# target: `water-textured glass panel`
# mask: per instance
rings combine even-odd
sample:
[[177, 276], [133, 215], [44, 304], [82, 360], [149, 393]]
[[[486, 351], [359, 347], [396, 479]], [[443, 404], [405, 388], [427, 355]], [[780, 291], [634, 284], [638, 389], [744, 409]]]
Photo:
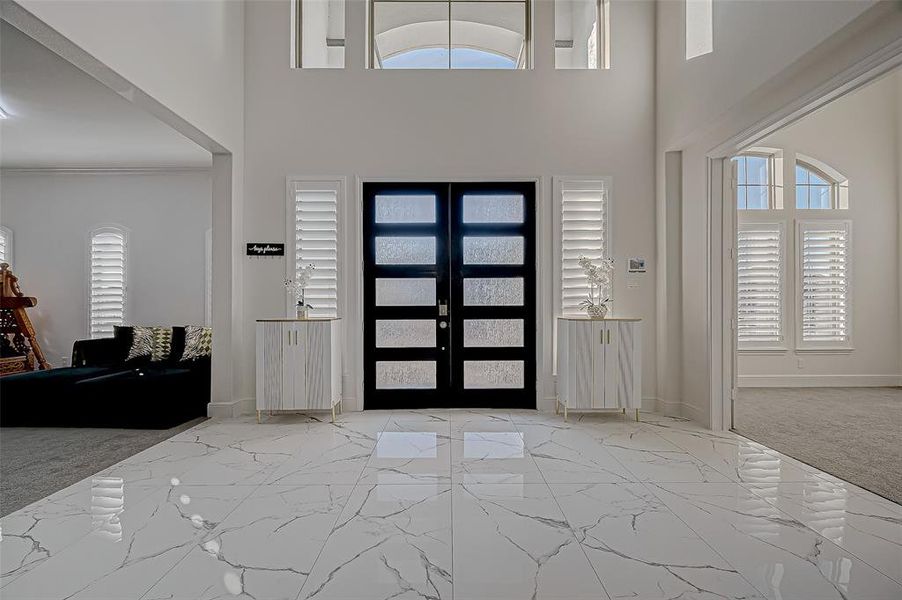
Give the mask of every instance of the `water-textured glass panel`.
[[376, 346], [381, 348], [396, 347], [436, 347], [436, 321], [431, 319], [420, 320], [376, 320]]
[[436, 219], [436, 198], [432, 195], [377, 195], [375, 199], [375, 223], [434, 223]]
[[464, 304], [468, 306], [523, 305], [524, 301], [524, 284], [522, 278], [464, 278]]
[[381, 389], [436, 389], [436, 361], [376, 361], [376, 388]]
[[465, 347], [522, 347], [524, 343], [524, 324], [522, 319], [465, 319], [463, 341]]
[[464, 361], [464, 389], [499, 388], [524, 388], [524, 361], [512, 360], [487, 360], [485, 361]]
[[463, 200], [463, 223], [522, 223], [524, 219], [524, 199], [522, 195], [464, 195]]
[[416, 236], [396, 237], [389, 237], [381, 236], [376, 238], [375, 254], [376, 264], [384, 265], [403, 264], [436, 264], [436, 237], [420, 237]]
[[434, 278], [376, 278], [376, 306], [436, 306], [436, 282]]
[[482, 237], [469, 236], [463, 236], [463, 264], [524, 264], [524, 238], [519, 236]]

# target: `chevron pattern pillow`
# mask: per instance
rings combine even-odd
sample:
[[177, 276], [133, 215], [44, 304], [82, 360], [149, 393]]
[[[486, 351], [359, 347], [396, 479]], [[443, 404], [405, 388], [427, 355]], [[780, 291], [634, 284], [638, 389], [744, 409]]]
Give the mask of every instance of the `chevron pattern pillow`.
[[212, 327], [194, 326], [189, 325], [185, 327], [185, 348], [181, 360], [196, 360], [200, 358], [210, 357], [212, 353]]

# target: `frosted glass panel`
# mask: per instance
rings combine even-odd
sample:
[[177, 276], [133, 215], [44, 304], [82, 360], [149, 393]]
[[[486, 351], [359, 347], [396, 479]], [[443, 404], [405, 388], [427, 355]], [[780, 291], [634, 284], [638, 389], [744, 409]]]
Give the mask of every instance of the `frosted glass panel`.
[[376, 388], [381, 389], [436, 389], [436, 361], [376, 361]]
[[464, 389], [497, 388], [524, 388], [524, 361], [510, 361], [500, 360], [498, 361], [464, 361]]
[[524, 264], [524, 238], [520, 236], [486, 237], [464, 236], [463, 241], [463, 254], [464, 264]]
[[384, 265], [403, 264], [436, 264], [436, 242], [435, 237], [376, 237], [376, 245], [375, 250], [376, 264]]
[[463, 223], [522, 223], [524, 219], [524, 199], [522, 195], [464, 195], [463, 200]]
[[436, 321], [431, 319], [424, 320], [376, 320], [376, 346], [381, 348], [394, 347], [436, 347]]
[[436, 282], [434, 278], [376, 278], [376, 306], [436, 306]]
[[464, 323], [464, 330], [463, 341], [465, 347], [522, 347], [524, 343], [524, 327], [522, 319], [466, 319]]
[[431, 195], [401, 195], [397, 196], [385, 195], [377, 195], [375, 199], [375, 223], [434, 223], [436, 219], [436, 197]]
[[519, 306], [524, 304], [524, 287], [522, 278], [464, 278], [464, 305], [471, 306], [514, 305]]

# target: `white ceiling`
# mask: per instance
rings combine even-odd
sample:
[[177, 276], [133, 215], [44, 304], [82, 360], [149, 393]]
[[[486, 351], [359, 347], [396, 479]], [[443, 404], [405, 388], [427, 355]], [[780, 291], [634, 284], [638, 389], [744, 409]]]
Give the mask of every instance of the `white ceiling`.
[[132, 104], [6, 22], [0, 22], [0, 105], [10, 117], [0, 120], [0, 165], [4, 168], [112, 168], [207, 167], [212, 163], [210, 154], [162, 122]]

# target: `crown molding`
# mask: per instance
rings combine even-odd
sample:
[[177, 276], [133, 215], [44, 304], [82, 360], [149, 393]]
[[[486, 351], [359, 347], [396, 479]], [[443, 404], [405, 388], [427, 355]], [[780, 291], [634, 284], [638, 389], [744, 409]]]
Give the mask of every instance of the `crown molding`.
[[152, 167], [38, 167], [22, 168], [8, 167], [0, 168], [0, 174], [29, 174], [52, 175], [136, 175], [159, 174], [196, 173], [211, 173], [211, 167], [160, 166]]

